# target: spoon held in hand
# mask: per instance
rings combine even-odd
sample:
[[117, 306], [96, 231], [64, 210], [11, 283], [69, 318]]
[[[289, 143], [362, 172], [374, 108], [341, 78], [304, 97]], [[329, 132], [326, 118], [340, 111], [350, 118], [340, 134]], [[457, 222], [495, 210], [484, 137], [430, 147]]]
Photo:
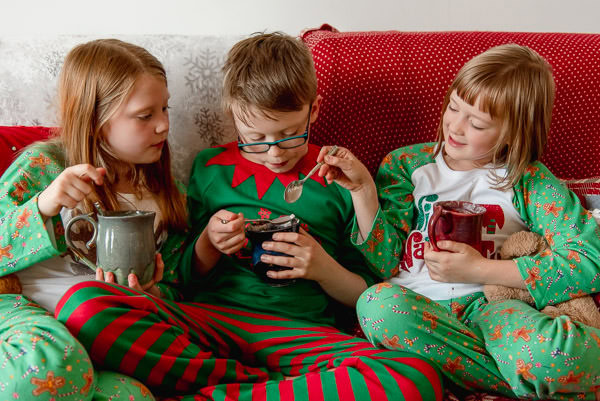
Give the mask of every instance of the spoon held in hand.
[[[284, 193], [284, 200], [288, 203], [294, 203], [301, 197], [303, 185], [307, 179], [309, 179], [323, 164], [323, 162], [318, 162], [303, 179], [299, 180], [295, 180], [289, 183], [286, 187]], [[330, 156], [335, 154], [338, 148], [335, 144], [326, 155]]]

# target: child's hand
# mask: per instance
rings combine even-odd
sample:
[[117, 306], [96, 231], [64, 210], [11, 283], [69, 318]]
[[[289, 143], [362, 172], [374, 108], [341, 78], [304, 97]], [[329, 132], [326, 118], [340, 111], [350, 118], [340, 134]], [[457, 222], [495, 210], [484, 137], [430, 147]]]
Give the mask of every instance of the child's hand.
[[[128, 275], [128, 285], [129, 287], [141, 292], [147, 292], [155, 296], [160, 297], [160, 289], [155, 285], [163, 279], [164, 269], [164, 263], [161, 254], [157, 253], [155, 257], [155, 269], [153, 277], [150, 281], [142, 286], [140, 284], [137, 276], [133, 273]], [[115, 275], [111, 272], [104, 273], [103, 268], [96, 268], [96, 280], [116, 284]]]
[[206, 229], [208, 237], [212, 245], [221, 253], [229, 255], [239, 251], [244, 245], [246, 237], [244, 228], [245, 224], [243, 213], [236, 214], [222, 209], [215, 213], [210, 219]]
[[323, 161], [324, 163], [318, 172], [319, 176], [324, 177], [330, 185], [333, 182], [352, 192], [357, 192], [366, 187], [374, 186], [373, 180], [369, 172], [362, 162], [358, 159], [346, 148], [340, 147], [334, 156], [325, 156], [331, 148], [330, 146], [324, 146], [321, 150], [317, 158], [318, 162]]
[[73, 208], [93, 191], [92, 181], [96, 185], [103, 185], [103, 181], [106, 170], [103, 168], [97, 168], [88, 164], [81, 164], [66, 168], [45, 190], [41, 192], [38, 198], [38, 207], [42, 215], [46, 217], [52, 217], [57, 215], [63, 207], [69, 208]]
[[434, 280], [442, 282], [463, 283], [480, 283], [481, 263], [486, 260], [476, 249], [467, 244], [446, 240], [437, 242], [438, 249], [442, 250], [438, 252], [434, 251], [430, 243], [425, 243], [424, 252], [424, 260], [428, 267], [430, 277]]
[[313, 237], [307, 233], [304, 229], [300, 228], [299, 233], [291, 232], [280, 232], [273, 234], [273, 241], [265, 241], [262, 245], [264, 250], [274, 251], [284, 253], [291, 256], [283, 256], [263, 254], [261, 257], [261, 261], [281, 266], [291, 267], [293, 270], [272, 271], [266, 272], [269, 277], [275, 279], [285, 279], [302, 278], [319, 282], [328, 277], [328, 266], [332, 266], [335, 262], [331, 257]]

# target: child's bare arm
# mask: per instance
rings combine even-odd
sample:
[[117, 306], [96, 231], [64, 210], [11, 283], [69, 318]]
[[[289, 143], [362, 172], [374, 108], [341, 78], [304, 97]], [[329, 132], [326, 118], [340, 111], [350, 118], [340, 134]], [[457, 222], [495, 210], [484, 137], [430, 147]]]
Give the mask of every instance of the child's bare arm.
[[244, 219], [243, 214], [237, 214], [224, 210], [219, 210], [210, 219], [207, 225], [196, 241], [194, 248], [194, 266], [197, 273], [204, 275], [210, 271], [216, 264], [222, 254], [232, 254], [241, 249], [245, 242]]
[[359, 275], [348, 270], [341, 265], [330, 255], [324, 249], [311, 235], [301, 228], [299, 233], [289, 232], [280, 232], [273, 235], [273, 241], [263, 241], [263, 249], [287, 254], [288, 256], [283, 256], [264, 254], [260, 257], [263, 262], [293, 268], [290, 270], [270, 271], [266, 274], [272, 279], [290, 279], [299, 278], [316, 281], [331, 297], [348, 306], [354, 306], [359, 296], [367, 287], [365, 280]]

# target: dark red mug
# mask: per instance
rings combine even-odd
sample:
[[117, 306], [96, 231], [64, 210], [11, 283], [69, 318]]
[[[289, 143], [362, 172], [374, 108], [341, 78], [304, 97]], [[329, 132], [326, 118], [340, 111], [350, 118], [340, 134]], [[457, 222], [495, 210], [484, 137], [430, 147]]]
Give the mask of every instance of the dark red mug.
[[484, 206], [464, 201], [443, 201], [434, 203], [433, 208], [433, 213], [428, 225], [428, 232], [430, 243], [435, 251], [440, 251], [437, 245], [437, 241], [449, 240], [468, 244], [479, 251], [481, 254], [482, 226], [482, 222], [486, 209]]

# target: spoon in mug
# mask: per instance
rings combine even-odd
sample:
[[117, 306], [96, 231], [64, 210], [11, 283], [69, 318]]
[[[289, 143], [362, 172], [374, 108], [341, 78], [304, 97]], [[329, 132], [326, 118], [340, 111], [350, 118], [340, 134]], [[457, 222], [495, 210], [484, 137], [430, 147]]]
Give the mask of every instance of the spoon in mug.
[[[284, 200], [288, 203], [294, 203], [301, 197], [303, 185], [307, 179], [309, 179], [323, 164], [323, 162], [318, 162], [315, 166], [303, 179], [299, 180], [295, 180], [289, 183], [286, 187], [284, 193]], [[326, 155], [331, 156], [335, 154], [338, 148], [335, 144]]]

